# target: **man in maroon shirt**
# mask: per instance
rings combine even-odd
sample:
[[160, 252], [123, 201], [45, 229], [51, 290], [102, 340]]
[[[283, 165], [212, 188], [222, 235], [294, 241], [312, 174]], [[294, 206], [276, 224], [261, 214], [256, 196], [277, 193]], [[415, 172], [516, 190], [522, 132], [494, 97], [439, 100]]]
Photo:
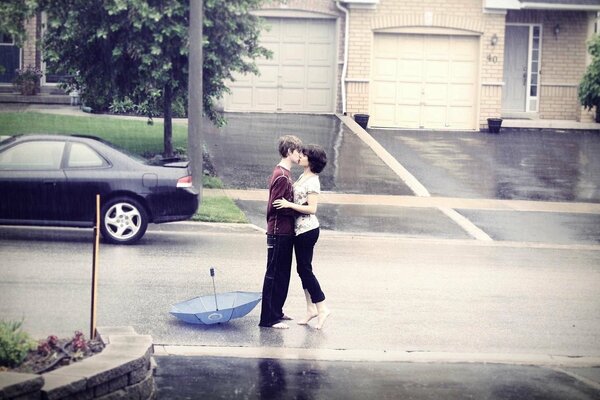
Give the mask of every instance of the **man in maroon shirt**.
[[287, 329], [288, 325], [280, 321], [288, 318], [283, 315], [283, 306], [287, 297], [290, 279], [293, 249], [294, 227], [296, 213], [292, 209], [286, 208], [278, 209], [273, 206], [273, 200], [284, 198], [293, 203], [293, 182], [290, 172], [292, 164], [298, 164], [302, 143], [298, 137], [291, 135], [287, 135], [279, 138], [278, 149], [282, 158], [280, 162], [275, 168], [269, 180], [269, 198], [267, 208], [267, 267], [264, 279], [262, 295], [261, 314], [259, 326], [283, 329]]

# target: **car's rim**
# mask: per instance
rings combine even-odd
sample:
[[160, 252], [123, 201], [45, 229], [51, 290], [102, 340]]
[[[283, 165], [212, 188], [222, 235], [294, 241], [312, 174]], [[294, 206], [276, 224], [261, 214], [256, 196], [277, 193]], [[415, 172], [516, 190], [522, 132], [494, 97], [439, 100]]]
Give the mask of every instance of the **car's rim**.
[[136, 235], [140, 230], [142, 222], [142, 218], [138, 209], [130, 204], [128, 203], [116, 203], [110, 207], [105, 215], [105, 219], [104, 224], [106, 229], [113, 238], [120, 240], [126, 240]]

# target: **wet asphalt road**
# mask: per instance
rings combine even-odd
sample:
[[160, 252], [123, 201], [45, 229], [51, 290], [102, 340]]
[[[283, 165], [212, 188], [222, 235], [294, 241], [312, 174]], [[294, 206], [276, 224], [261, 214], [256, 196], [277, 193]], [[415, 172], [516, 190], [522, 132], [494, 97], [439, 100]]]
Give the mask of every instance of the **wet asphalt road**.
[[[466, 399], [489, 400], [512, 400], [535, 399], [547, 400], [584, 399], [600, 399], [600, 391], [586, 385], [561, 371], [531, 366], [511, 366], [488, 364], [425, 364], [322, 361], [261, 359], [242, 359], [211, 357], [157, 357], [158, 368], [156, 378], [159, 398], [176, 400], [204, 398], [213, 399], [362, 399], [462, 400]], [[573, 369], [577, 374], [582, 369]]]

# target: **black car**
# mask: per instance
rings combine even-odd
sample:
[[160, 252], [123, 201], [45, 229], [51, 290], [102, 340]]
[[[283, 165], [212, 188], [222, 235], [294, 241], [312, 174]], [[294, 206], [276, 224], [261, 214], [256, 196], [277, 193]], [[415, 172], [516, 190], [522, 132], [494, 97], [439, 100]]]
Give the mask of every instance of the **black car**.
[[100, 195], [101, 202], [100, 229], [104, 239], [112, 243], [131, 244], [143, 237], [149, 222], [160, 223], [189, 219], [198, 209], [198, 191], [192, 185], [192, 178], [187, 162], [160, 162], [154, 163], [130, 154], [101, 139], [89, 136], [35, 135], [12, 136], [0, 142], [0, 225], [35, 225], [89, 227], [93, 226], [96, 212], [96, 194]]

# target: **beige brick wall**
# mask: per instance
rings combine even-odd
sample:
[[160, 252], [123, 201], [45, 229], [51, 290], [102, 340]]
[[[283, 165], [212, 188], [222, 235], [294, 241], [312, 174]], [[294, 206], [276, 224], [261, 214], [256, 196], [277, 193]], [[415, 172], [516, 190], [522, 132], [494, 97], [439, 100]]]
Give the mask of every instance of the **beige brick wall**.
[[26, 23], [27, 40], [24, 44], [22, 51], [22, 68], [30, 65], [36, 67], [36, 44], [35, 40], [36, 36], [36, 18], [34, 17]]
[[[487, 124], [486, 118], [500, 116], [502, 71], [503, 60], [504, 14], [483, 14], [482, 0], [459, 0], [449, 1], [429, 0], [417, 1], [381, 0], [376, 9], [352, 9], [350, 21], [350, 46], [348, 72], [348, 97], [347, 108], [349, 113], [369, 113], [369, 82], [371, 75], [371, 62], [374, 31], [380, 29], [417, 26], [447, 28], [465, 30], [481, 35], [480, 74], [481, 89], [480, 94], [481, 109], [479, 115], [480, 124]], [[490, 46], [492, 34], [497, 34], [499, 40], [497, 46]]]

